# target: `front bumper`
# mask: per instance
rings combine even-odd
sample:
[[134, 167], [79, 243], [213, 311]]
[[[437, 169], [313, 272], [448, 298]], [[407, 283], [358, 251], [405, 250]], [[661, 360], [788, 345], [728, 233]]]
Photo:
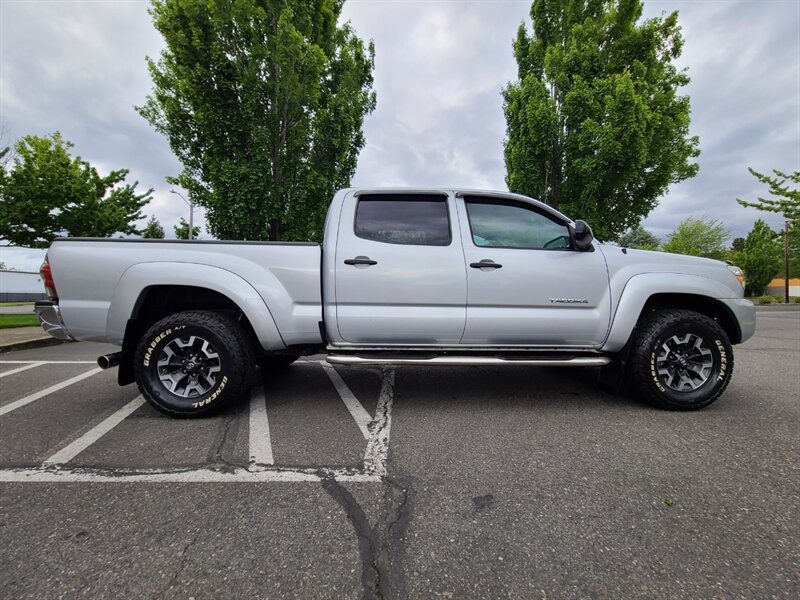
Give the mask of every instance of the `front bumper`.
[[53, 301], [40, 301], [35, 304], [34, 309], [40, 324], [44, 331], [54, 338], [61, 340], [75, 340], [69, 333], [64, 324], [58, 304]]
[[755, 306], [751, 301], [742, 298], [740, 299], [720, 299], [730, 310], [738, 322], [741, 332], [741, 338], [740, 343], [745, 341], [754, 335], [756, 324], [756, 310]]

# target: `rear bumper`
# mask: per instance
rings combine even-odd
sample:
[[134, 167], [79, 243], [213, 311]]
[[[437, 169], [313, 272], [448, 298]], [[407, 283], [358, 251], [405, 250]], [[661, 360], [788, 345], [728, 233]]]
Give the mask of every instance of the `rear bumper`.
[[53, 301], [40, 301], [35, 304], [34, 308], [40, 324], [44, 331], [54, 338], [61, 340], [75, 340], [69, 333], [65, 326], [57, 303]]
[[740, 343], [745, 341], [754, 335], [756, 324], [756, 310], [755, 306], [750, 300], [743, 299], [721, 299], [720, 301], [725, 304], [735, 317], [739, 325], [741, 332], [741, 338]]

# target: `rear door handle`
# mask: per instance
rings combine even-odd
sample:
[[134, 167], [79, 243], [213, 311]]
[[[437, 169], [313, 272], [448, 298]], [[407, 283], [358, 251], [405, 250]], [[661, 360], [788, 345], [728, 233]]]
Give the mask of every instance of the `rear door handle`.
[[344, 264], [349, 265], [376, 265], [377, 261], [372, 260], [368, 257], [362, 256], [358, 256], [354, 258], [344, 260]]
[[489, 259], [484, 259], [483, 261], [470, 263], [470, 267], [478, 269], [484, 268], [488, 268], [497, 269], [502, 268], [501, 264], [496, 263]]

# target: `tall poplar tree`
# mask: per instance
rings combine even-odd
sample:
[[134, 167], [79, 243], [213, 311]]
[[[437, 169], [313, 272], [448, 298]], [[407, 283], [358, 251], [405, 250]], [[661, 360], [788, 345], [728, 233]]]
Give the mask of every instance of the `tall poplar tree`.
[[698, 138], [689, 135], [690, 110], [689, 98], [678, 91], [690, 81], [685, 71], [679, 71], [673, 63], [681, 54], [683, 41], [676, 11], [663, 18], [643, 20], [641, 0], [535, 0], [531, 7], [532, 33], [521, 23], [513, 47], [518, 66], [518, 80], [503, 90], [507, 132], [505, 155], [509, 190], [536, 197], [576, 218], [586, 219], [600, 237], [611, 239], [634, 226], [654, 208], [669, 185], [695, 175], [699, 167], [690, 160], [699, 155]]
[[184, 167], [180, 174], [167, 180], [188, 190], [192, 201], [206, 207], [207, 230], [217, 238], [263, 240], [319, 240], [328, 204], [336, 189], [349, 185], [364, 138], [362, 130], [364, 116], [373, 110], [376, 102], [373, 90], [374, 44], [365, 44], [347, 23], [337, 24], [345, 0], [153, 0], [151, 11], [155, 27], [163, 34], [167, 46], [158, 61], [147, 59], [155, 89], [138, 111], [166, 138]]

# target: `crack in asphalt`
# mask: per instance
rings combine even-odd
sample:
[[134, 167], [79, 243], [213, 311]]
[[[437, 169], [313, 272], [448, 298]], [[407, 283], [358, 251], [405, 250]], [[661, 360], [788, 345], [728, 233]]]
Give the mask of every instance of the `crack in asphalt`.
[[[400, 540], [410, 518], [409, 488], [388, 477], [383, 480], [387, 486], [386, 490], [390, 506], [383, 523], [371, 527], [364, 511], [352, 494], [341, 483], [330, 477], [323, 477], [321, 483], [324, 490], [342, 507], [356, 534], [362, 566], [361, 581], [364, 600], [404, 598], [406, 594], [399, 591], [404, 588], [403, 573], [399, 561], [402, 550], [402, 543], [392, 544], [395, 536]], [[396, 559], [391, 550], [399, 550]]]
[[238, 433], [240, 410], [234, 410], [229, 414], [218, 429], [216, 437], [210, 448], [207, 456], [208, 462], [213, 464], [222, 465], [223, 469], [231, 467], [239, 467], [244, 466], [234, 463], [223, 455], [231, 455], [233, 449], [231, 448]]
[[195, 532], [191, 540], [187, 543], [185, 545], [180, 554], [180, 563], [167, 584], [163, 589], [155, 593], [153, 597], [154, 600], [163, 596], [166, 592], [170, 590], [186, 567], [188, 550], [198, 541], [202, 529], [198, 528]]
[[378, 403], [373, 420], [369, 424], [370, 435], [364, 457], [364, 470], [385, 478], [387, 474], [387, 464], [389, 448], [389, 439], [391, 428], [391, 418], [394, 396], [395, 374], [394, 369], [381, 369], [381, 386]]
[[405, 532], [410, 522], [412, 507], [412, 490], [410, 485], [401, 483], [394, 479], [385, 476], [384, 481], [389, 486], [387, 491], [390, 496], [390, 510], [384, 522], [384, 526], [380, 538], [380, 550], [376, 560], [378, 571], [382, 575], [381, 580], [387, 583], [385, 589], [381, 588], [383, 598], [390, 600], [397, 598], [403, 599], [408, 597], [402, 565]]

